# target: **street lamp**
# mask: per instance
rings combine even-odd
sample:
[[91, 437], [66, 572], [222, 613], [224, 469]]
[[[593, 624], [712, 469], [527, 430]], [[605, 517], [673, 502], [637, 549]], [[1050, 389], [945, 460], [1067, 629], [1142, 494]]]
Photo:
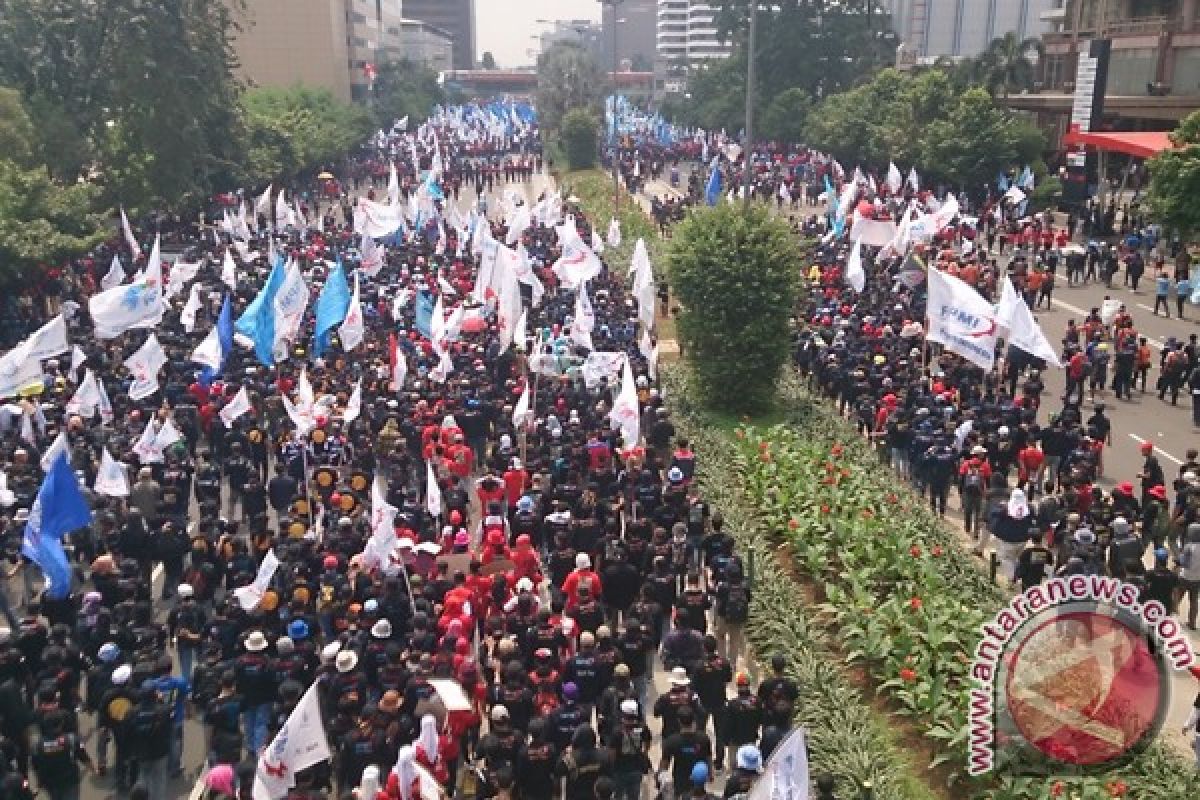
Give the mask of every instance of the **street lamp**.
[[755, 55], [758, 0], [750, 0], [748, 40], [747, 45], [747, 83], [745, 105], [745, 130], [746, 138], [743, 154], [745, 160], [743, 178], [744, 206], [748, 209], [751, 201], [752, 169], [754, 96], [755, 86]]
[[619, 56], [618, 51], [618, 9], [625, 0], [600, 0], [602, 6], [611, 6], [612, 14], [612, 101], [612, 167], [614, 215], [619, 208], [619, 175], [618, 162], [619, 150], [617, 117], [618, 77]]

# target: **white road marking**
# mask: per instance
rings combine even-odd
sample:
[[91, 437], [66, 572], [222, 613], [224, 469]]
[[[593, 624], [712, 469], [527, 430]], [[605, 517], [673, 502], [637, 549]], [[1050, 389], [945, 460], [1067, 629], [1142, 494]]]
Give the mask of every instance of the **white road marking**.
[[1150, 312], [1153, 316], [1154, 312], [1154, 308], [1142, 303], [1136, 303], [1135, 305], [1139, 308], [1143, 309]]
[[[1154, 446], [1154, 450], [1160, 455], [1180, 467], [1184, 462], [1157, 446]], [[1128, 436], [1140, 444], [1139, 445], [1147, 442], [1148, 440], [1142, 437], [1129, 432]]]

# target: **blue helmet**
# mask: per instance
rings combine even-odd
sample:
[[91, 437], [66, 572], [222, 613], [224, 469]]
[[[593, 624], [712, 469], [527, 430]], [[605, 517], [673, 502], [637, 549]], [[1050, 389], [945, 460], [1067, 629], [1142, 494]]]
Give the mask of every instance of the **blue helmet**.
[[295, 619], [288, 626], [288, 636], [294, 641], [300, 641], [308, 638], [310, 633], [308, 624], [302, 619]]

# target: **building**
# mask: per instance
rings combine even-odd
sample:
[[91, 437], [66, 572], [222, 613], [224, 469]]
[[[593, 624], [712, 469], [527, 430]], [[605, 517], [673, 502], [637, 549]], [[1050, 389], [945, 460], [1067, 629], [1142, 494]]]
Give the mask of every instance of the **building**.
[[555, 20], [549, 29], [541, 33], [539, 37], [541, 53], [545, 53], [556, 44], [567, 43], [578, 45], [595, 59], [597, 63], [603, 65], [608, 62], [603, 61], [605, 53], [603, 30], [599, 23], [584, 19], [574, 19], [572, 20]]
[[453, 38], [450, 33], [420, 20], [406, 20], [400, 20], [399, 31], [400, 48], [399, 56], [424, 65], [437, 72], [443, 72], [451, 69], [453, 64]]
[[732, 50], [732, 44], [718, 39], [715, 19], [716, 10], [712, 4], [698, 0], [658, 0], [657, 7], [656, 34], [655, 83], [657, 95], [685, 92], [688, 69], [708, 60], [728, 57]]
[[[532, 69], [501, 69], [491, 70], [475, 69], [477, 70], [451, 71], [444, 74], [445, 85], [470, 97], [479, 99], [503, 95], [510, 96], [531, 97], [536, 93], [538, 82], [537, 71]], [[619, 71], [616, 77], [620, 93], [636, 102], [650, 100], [654, 87], [654, 73], [648, 71], [642, 72]], [[604, 87], [611, 87], [613, 78], [611, 71], [606, 71], [603, 75]]]
[[453, 40], [453, 70], [469, 70], [474, 68], [476, 44], [475, 0], [403, 0], [404, 18], [422, 21], [450, 34]]
[[995, 39], [1013, 31], [1020, 40], [1038, 37], [1052, 28], [1044, 16], [1045, 12], [1053, 8], [1057, 0], [879, 0], [876, 9], [890, 14], [892, 27], [901, 41], [901, 64], [931, 63], [940, 57], [965, 58], [977, 56]]
[[620, 0], [616, 6], [605, 3], [602, 11], [603, 45], [604, 50], [603, 63], [610, 68], [613, 60], [614, 19], [616, 26], [617, 58], [621, 69], [648, 71], [652, 69], [655, 58], [657, 37], [657, 0]]
[[1062, 0], [1044, 16], [1054, 28], [1042, 36], [1045, 53], [1037, 92], [1012, 96], [1007, 101], [1011, 107], [1037, 112], [1046, 128], [1060, 135], [1067, 131], [1076, 97], [1081, 54], [1086, 57], [1095, 42], [1108, 42], [1104, 56], [1103, 93], [1097, 92], [1100, 112], [1091, 131], [1144, 132], [1169, 130], [1200, 105], [1200, 0], [1161, 0], [1153, 4], [1122, 0]]
[[400, 56], [402, 49], [400, 27], [402, 20], [400, 0], [255, 0], [244, 5], [240, 29], [234, 39], [240, 74], [250, 85], [287, 87], [299, 84], [328, 89], [342, 101], [366, 96], [369, 83], [369, 66]]

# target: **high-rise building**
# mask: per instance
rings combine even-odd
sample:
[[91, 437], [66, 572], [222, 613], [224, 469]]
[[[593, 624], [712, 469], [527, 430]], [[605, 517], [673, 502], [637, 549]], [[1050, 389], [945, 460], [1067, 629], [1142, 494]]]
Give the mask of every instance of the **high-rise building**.
[[540, 49], [543, 54], [557, 43], [568, 43], [577, 45], [594, 58], [597, 64], [603, 66], [606, 62], [602, 61], [605, 51], [603, 44], [602, 28], [599, 23], [584, 19], [556, 20], [551, 28], [540, 34]]
[[613, 26], [616, 19], [617, 60], [621, 68], [636, 71], [650, 71], [653, 67], [656, 52], [657, 0], [622, 0], [615, 6], [605, 3], [602, 13], [604, 64], [609, 70], [613, 61]]
[[731, 51], [731, 44], [718, 40], [715, 20], [716, 10], [713, 5], [702, 0], [658, 0], [656, 32], [656, 55], [660, 66], [668, 73], [677, 71], [697, 62], [709, 59], [727, 57]]
[[423, 21], [449, 33], [453, 38], [453, 70], [469, 70], [475, 66], [476, 33], [475, 12], [475, 0], [403, 0], [404, 18]]
[[422, 21], [405, 19], [400, 22], [399, 34], [400, 38], [400, 53], [402, 57], [424, 65], [437, 72], [443, 72], [452, 69], [453, 57], [453, 38], [448, 32]]
[[893, 29], [901, 42], [902, 63], [929, 63], [940, 57], [973, 57], [982, 53], [993, 40], [1011, 32], [1021, 40], [1038, 37], [1052, 28], [1043, 15], [1055, 6], [1056, 0], [881, 0], [875, 7], [878, 11], [890, 14]]
[[244, 5], [241, 27], [234, 40], [241, 75], [250, 85], [287, 87], [297, 84], [328, 89], [341, 100], [364, 97], [368, 91], [370, 67], [402, 56], [400, 0], [255, 0]]

